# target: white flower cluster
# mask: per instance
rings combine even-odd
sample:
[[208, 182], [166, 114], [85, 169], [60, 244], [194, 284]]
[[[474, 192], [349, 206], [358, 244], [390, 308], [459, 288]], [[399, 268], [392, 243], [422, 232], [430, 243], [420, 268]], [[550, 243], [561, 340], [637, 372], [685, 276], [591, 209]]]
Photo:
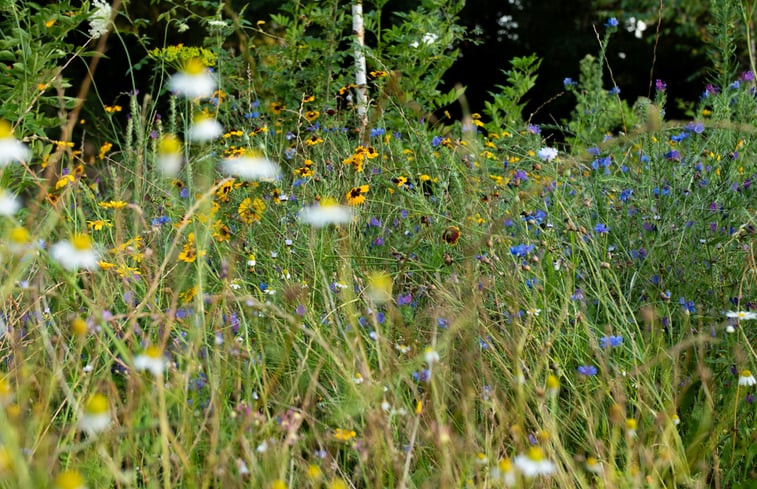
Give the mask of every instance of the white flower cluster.
[[96, 39], [107, 33], [111, 20], [112, 10], [111, 6], [103, 0], [94, 0], [93, 5], [93, 10], [91, 11], [89, 20], [90, 24], [89, 35]]

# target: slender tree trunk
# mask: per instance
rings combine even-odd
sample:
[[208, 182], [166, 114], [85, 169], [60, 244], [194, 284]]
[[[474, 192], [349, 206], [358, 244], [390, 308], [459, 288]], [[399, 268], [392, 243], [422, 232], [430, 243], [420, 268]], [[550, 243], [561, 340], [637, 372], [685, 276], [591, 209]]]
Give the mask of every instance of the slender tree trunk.
[[364, 49], [364, 26], [363, 17], [362, 0], [356, 0], [352, 7], [353, 25], [353, 33], [355, 37], [354, 55], [356, 72], [357, 98], [357, 112], [359, 120], [361, 141], [366, 138], [368, 120], [367, 115], [368, 98], [367, 87], [367, 77], [365, 56]]

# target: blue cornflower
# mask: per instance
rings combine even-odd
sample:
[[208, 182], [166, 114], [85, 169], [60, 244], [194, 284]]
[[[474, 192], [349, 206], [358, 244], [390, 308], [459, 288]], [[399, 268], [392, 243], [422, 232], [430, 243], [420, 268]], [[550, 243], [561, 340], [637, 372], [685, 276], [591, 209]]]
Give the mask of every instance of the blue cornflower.
[[563, 83], [564, 87], [576, 86], [578, 84], [570, 77], [566, 77], [565, 79], [564, 77]]
[[604, 223], [598, 223], [595, 227], [594, 229], [596, 233], [602, 234], [606, 233], [610, 230], [609, 229]]
[[696, 309], [695, 302], [693, 301], [688, 301], [683, 297], [679, 298], [679, 303], [682, 307], [685, 313], [696, 313]]
[[534, 250], [535, 245], [519, 244], [521, 245], [511, 246], [510, 249], [510, 253], [516, 257], [521, 258], [527, 256], [530, 252]]
[[592, 376], [596, 375], [598, 371], [596, 367], [592, 365], [582, 365], [577, 368], [578, 373], [585, 376]]
[[609, 90], [609, 93], [612, 95], [617, 95], [621, 92], [619, 87], [615, 86]]
[[612, 336], [607, 336], [600, 339], [600, 345], [604, 348], [618, 347], [622, 345], [623, 340], [623, 336], [616, 336], [610, 335]]
[[151, 224], [154, 227], [160, 227], [161, 225], [166, 224], [171, 222], [171, 218], [167, 216], [161, 216], [152, 219]]
[[605, 25], [607, 27], [617, 27], [619, 23], [616, 17], [610, 17], [607, 21]]
[[441, 144], [442, 140], [443, 139], [439, 136], [434, 136], [434, 137], [431, 142], [432, 147], [436, 147]]

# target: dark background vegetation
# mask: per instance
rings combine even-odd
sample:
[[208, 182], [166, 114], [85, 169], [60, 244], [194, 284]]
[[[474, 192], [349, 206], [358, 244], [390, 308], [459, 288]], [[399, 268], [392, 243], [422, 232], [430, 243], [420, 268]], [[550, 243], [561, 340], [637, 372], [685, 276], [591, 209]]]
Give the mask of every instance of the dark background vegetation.
[[[471, 110], [480, 112], [496, 85], [506, 83], [503, 70], [507, 69], [511, 58], [535, 53], [543, 59], [536, 85], [528, 95], [529, 102], [524, 115], [539, 123], [559, 122], [568, 118], [575, 102], [571, 95], [563, 93], [563, 78], [578, 78], [579, 61], [587, 54], [597, 55], [599, 44], [596, 31], [602, 36], [606, 19], [615, 15], [621, 24], [610, 43], [607, 59], [622, 97], [632, 103], [640, 96], [650, 96], [650, 83], [659, 78], [668, 84], [667, 118], [683, 118], [685, 113], [683, 101], [692, 102], [698, 99], [708, 79], [708, 69], [711, 65], [706, 47], [708, 15], [706, 1], [667, 2], [659, 11], [660, 2], [646, 0], [624, 1], [589, 0], [468, 0], [460, 15], [460, 23], [468, 29], [468, 37], [460, 47], [460, 56], [444, 78], [445, 91], [459, 83], [467, 87], [466, 94]], [[132, 18], [153, 18], [155, 22], [140, 26], [137, 35], [123, 38], [134, 63], [144, 56], [144, 50], [134, 37], [143, 36], [154, 40], [153, 45], [183, 43], [187, 45], [201, 45], [205, 30], [189, 20], [190, 30], [181, 34], [156, 21], [163, 7], [160, 2], [130, 2], [129, 13]], [[131, 80], [123, 72], [122, 54], [115, 54], [112, 59], [104, 59], [96, 76], [104, 103], [114, 103], [119, 94], [129, 93]], [[244, 16], [253, 24], [280, 9], [281, 1], [263, 0], [249, 3]], [[419, 1], [391, 0], [384, 8], [384, 26], [398, 19], [393, 12], [415, 8]], [[640, 39], [625, 29], [625, 23], [632, 16], [645, 21], [648, 26]], [[109, 51], [123, 53], [124, 48], [111, 36]], [[247, 2], [235, 1], [229, 3], [238, 12]], [[656, 44], [658, 12], [661, 18], [659, 39]], [[608, 71], [605, 80], [606, 88], [613, 86]], [[84, 74], [80, 71], [70, 78], [75, 80]], [[371, 9], [371, 2], [365, 1], [366, 10]], [[459, 116], [457, 106], [449, 109]], [[348, 10], [349, 2], [342, 2]]]

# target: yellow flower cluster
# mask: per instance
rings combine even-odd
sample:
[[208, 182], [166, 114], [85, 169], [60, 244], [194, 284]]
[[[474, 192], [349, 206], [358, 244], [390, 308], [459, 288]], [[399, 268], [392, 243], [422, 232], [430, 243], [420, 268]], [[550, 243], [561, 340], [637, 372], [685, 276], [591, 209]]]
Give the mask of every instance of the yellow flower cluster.
[[215, 66], [216, 62], [216, 57], [214, 53], [206, 48], [198, 47], [189, 47], [182, 44], [178, 44], [161, 48], [155, 48], [147, 53], [151, 58], [162, 61], [166, 63], [182, 66], [192, 59], [197, 58], [206, 66]]

